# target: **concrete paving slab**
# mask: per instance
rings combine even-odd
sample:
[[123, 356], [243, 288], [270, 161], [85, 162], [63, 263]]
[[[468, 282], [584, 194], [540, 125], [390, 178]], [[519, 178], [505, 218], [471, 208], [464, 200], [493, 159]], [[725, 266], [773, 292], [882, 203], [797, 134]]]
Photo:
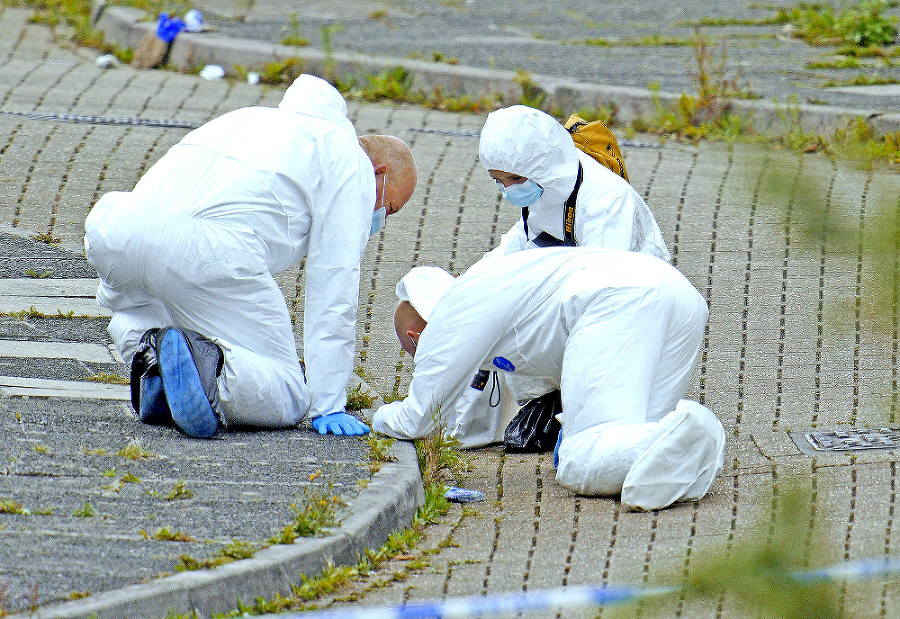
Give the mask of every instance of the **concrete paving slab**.
[[0, 376], [0, 394], [9, 397], [69, 398], [76, 399], [113, 400], [130, 402], [130, 390], [129, 386], [103, 384], [83, 381], [69, 381], [38, 379], [29, 379], [5, 376]]
[[0, 297], [74, 297], [85, 298], [95, 301], [95, 296], [100, 280], [95, 278], [85, 279], [47, 279], [21, 278], [19, 279], [6, 279], [0, 280]]
[[18, 340], [0, 340], [0, 357], [44, 358], [51, 359], [72, 359], [95, 363], [115, 363], [116, 361], [107, 345], [103, 344], [64, 342], [30, 342]]

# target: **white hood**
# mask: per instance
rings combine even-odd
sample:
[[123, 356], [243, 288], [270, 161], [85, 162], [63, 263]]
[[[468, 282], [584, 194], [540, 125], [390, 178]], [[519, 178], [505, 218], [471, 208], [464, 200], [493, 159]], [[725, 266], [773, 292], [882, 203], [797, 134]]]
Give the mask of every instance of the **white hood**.
[[347, 117], [347, 108], [345, 100], [338, 90], [326, 81], [313, 75], [303, 74], [296, 78], [286, 91], [282, 101], [278, 104], [279, 109], [298, 113], [327, 120], [340, 126], [356, 136], [355, 129]]
[[544, 205], [557, 207], [568, 198], [574, 188], [578, 167], [578, 151], [568, 131], [555, 119], [542, 111], [522, 105], [515, 105], [490, 113], [480, 134], [479, 155], [481, 163], [486, 170], [499, 170], [529, 178], [544, 188], [543, 196], [531, 207], [537, 211]]
[[430, 318], [436, 304], [443, 295], [455, 282], [455, 278], [449, 273], [439, 267], [429, 266], [421, 266], [412, 268], [398, 283], [395, 289], [398, 299], [409, 302], [422, 318], [427, 322]]

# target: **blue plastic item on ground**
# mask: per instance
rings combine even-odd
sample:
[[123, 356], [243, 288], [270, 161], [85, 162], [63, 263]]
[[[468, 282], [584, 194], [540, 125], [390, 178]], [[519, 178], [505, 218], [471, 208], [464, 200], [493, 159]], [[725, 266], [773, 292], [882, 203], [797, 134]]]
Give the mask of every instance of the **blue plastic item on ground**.
[[475, 502], [484, 500], [485, 496], [482, 492], [476, 490], [466, 489], [455, 487], [448, 487], [445, 493], [445, 497], [448, 501], [460, 503], [464, 503]]

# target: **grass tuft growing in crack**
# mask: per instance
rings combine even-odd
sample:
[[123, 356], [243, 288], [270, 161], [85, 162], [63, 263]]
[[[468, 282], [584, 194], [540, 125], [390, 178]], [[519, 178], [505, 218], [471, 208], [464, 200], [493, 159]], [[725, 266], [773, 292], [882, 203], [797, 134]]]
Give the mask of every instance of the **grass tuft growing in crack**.
[[[294, 520], [279, 533], [268, 541], [272, 544], [291, 544], [299, 537], [314, 537], [327, 533], [328, 529], [339, 524], [339, 512], [348, 505], [346, 500], [334, 491], [333, 483], [329, 482], [326, 490], [316, 486], [306, 486], [303, 490], [303, 496], [296, 502], [291, 504], [290, 508], [294, 513]], [[310, 481], [314, 481], [317, 474], [313, 474]]]

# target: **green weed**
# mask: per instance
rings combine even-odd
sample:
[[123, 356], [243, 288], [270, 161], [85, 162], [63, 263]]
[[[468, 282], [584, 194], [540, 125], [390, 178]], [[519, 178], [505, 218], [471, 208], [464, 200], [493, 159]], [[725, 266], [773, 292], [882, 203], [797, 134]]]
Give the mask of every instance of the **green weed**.
[[697, 20], [685, 21], [680, 21], [676, 22], [676, 26], [687, 27], [707, 27], [730, 26], [766, 26], [775, 25], [783, 22], [776, 17], [756, 18], [733, 18], [705, 17]]
[[95, 516], [95, 510], [92, 504], [86, 501], [81, 508], [79, 508], [73, 511], [72, 515], [76, 517], [89, 518]]
[[175, 482], [173, 489], [163, 497], [166, 501], [179, 500], [184, 500], [193, 498], [194, 494], [190, 489], [186, 487], [183, 479], [180, 479]]
[[0, 502], [0, 514], [29, 515], [31, 512], [20, 503], [12, 499], [2, 499]]
[[[807, 61], [806, 66], [811, 69], [838, 69], [857, 68], [862, 66], [861, 61], [855, 57], [847, 57], [839, 56], [839, 57], [823, 60], [813, 60]], [[827, 85], [823, 83], [822, 87], [827, 87]]]
[[166, 527], [161, 527], [151, 536], [141, 529], [140, 533], [146, 538], [161, 541], [192, 542], [197, 541], [196, 539], [180, 531], [173, 531]]
[[290, 16], [290, 20], [291, 34], [281, 40], [281, 44], [291, 46], [303, 47], [309, 45], [309, 40], [302, 36], [302, 27], [300, 23], [296, 12], [292, 12]]
[[375, 405], [376, 399], [368, 389], [364, 389], [361, 383], [352, 388], [348, 388], [346, 407], [347, 411], [358, 411], [371, 408]]
[[[409, 557], [424, 537], [424, 528], [448, 512], [449, 504], [444, 497], [444, 486], [438, 483], [432, 483], [427, 486], [425, 503], [417, 510], [412, 526], [390, 534], [387, 540], [378, 549], [366, 549], [360, 561], [354, 566], [336, 566], [329, 563], [319, 576], [311, 578], [303, 573], [300, 585], [294, 585], [290, 596], [275, 595], [270, 601], [259, 597], [252, 605], [239, 603], [237, 609], [225, 615], [229, 617], [239, 617], [257, 614], [268, 614], [312, 609], [309, 603], [325, 595], [333, 594], [361, 575], [370, 573], [387, 562], [400, 556]], [[422, 570], [429, 564], [420, 557], [411, 560], [406, 566], [403, 573], [396, 573], [389, 578], [395, 580], [405, 578], [409, 572]], [[202, 567], [201, 563], [183, 554], [180, 566], [195, 565]]]
[[196, 559], [187, 554], [183, 554], [179, 556], [179, 560], [174, 568], [176, 572], [199, 570], [200, 569], [210, 569], [236, 561], [251, 558], [260, 548], [260, 546], [234, 539], [231, 543], [218, 551], [214, 557], [207, 559]]
[[424, 104], [431, 108], [453, 112], [467, 112], [480, 113], [489, 112], [499, 108], [502, 103], [502, 97], [498, 95], [483, 95], [476, 97], [464, 94], [458, 95], [445, 94], [442, 86], [436, 84], [431, 93], [426, 97]]
[[149, 459], [156, 457], [156, 454], [144, 448], [138, 439], [132, 439], [126, 446], [118, 451], [116, 455], [131, 460]]
[[398, 66], [384, 71], [379, 74], [367, 76], [368, 86], [354, 91], [353, 94], [366, 100], [370, 101], [389, 100], [401, 102], [409, 102], [420, 103], [425, 100], [422, 94], [412, 90], [414, 78], [405, 68]]
[[35, 306], [31, 306], [28, 310], [23, 310], [16, 312], [0, 313], [0, 316], [7, 316], [16, 318], [21, 320], [28, 319], [64, 318], [68, 319], [75, 318], [81, 318], [85, 316], [75, 316], [74, 311], [72, 311], [65, 313], [61, 310], [57, 309], [57, 314], [47, 314], [35, 308]]
[[107, 492], [119, 492], [126, 483], [137, 483], [141, 480], [136, 476], [130, 473], [126, 473], [114, 482], [104, 487]]
[[684, 93], [672, 104], [662, 104], [658, 84], [651, 84], [649, 88], [653, 94], [654, 114], [648, 117], [636, 119], [632, 124], [633, 130], [665, 135], [670, 135], [693, 142], [709, 138], [733, 141], [753, 134], [751, 123], [731, 111], [731, 100], [735, 98], [755, 98], [754, 94], [740, 85], [737, 77], [730, 77], [727, 73], [727, 48], [723, 43], [720, 58], [714, 59], [708, 40], [698, 34], [694, 40], [693, 53], [697, 69], [691, 73], [696, 87], [696, 94], [691, 95]]
[[338, 81], [336, 70], [336, 62], [334, 59], [334, 45], [333, 41], [334, 35], [342, 31], [344, 27], [340, 24], [333, 24], [321, 27], [320, 32], [323, 52], [325, 57], [323, 63], [323, 76], [326, 80], [336, 84]]
[[414, 521], [418, 525], [423, 526], [439, 522], [441, 518], [449, 511], [449, 501], [445, 498], [446, 488], [443, 483], [437, 481], [433, 481], [425, 485], [425, 501], [417, 510]]
[[603, 106], [598, 108], [584, 108], [577, 111], [578, 116], [589, 122], [600, 120], [604, 125], [611, 126], [615, 124], [615, 118], [617, 111], [617, 106], [611, 102], [607, 106]]
[[880, 0], [864, 0], [853, 5], [847, 6], [838, 12], [829, 4], [800, 2], [796, 7], [779, 9], [776, 19], [782, 23], [791, 24], [795, 35], [812, 45], [836, 45], [848, 43], [863, 47], [889, 45], [893, 44], [897, 36], [897, 16], [883, 14], [887, 9], [896, 5]]
[[55, 245], [60, 243], [61, 239], [52, 235], [52, 233], [49, 232], [45, 233], [41, 233], [33, 235], [32, 239], [38, 242], [44, 243], [50, 245]]
[[[342, 497], [334, 492], [333, 483], [328, 483], [326, 491], [317, 486], [306, 486], [303, 490], [303, 497], [290, 506], [294, 514], [294, 520], [284, 528], [282, 532], [268, 541], [274, 544], [291, 544], [298, 537], [314, 537], [323, 533], [329, 528], [339, 525], [338, 512], [348, 504]], [[315, 476], [311, 476], [310, 482], [314, 480]]]
[[854, 78], [846, 80], [834, 80], [823, 82], [820, 86], [824, 88], [840, 86], [856, 86], [879, 85], [895, 84], [900, 83], [900, 81], [892, 76], [885, 77], [876, 75], [859, 75]]
[[438, 422], [434, 430], [427, 436], [415, 441], [415, 445], [422, 476], [426, 482], [441, 481], [446, 477], [452, 478], [457, 484], [461, 484], [465, 474], [469, 470], [470, 458], [461, 451], [459, 441], [454, 437], [450, 437], [443, 426]]
[[547, 96], [546, 92], [532, 80], [531, 76], [527, 71], [517, 70], [514, 80], [522, 89], [522, 93], [520, 97], [519, 103], [523, 105], [540, 109], [546, 100]]
[[369, 467], [372, 474], [376, 473], [381, 467], [384, 462], [393, 462], [397, 460], [393, 453], [392, 448], [396, 441], [394, 438], [388, 437], [375, 432], [371, 432], [361, 439], [368, 445], [368, 456], [370, 463]]
[[49, 447], [41, 443], [37, 443], [39, 444], [34, 445], [33, 450], [38, 453], [45, 454], [49, 453], [50, 450]]
[[35, 279], [41, 279], [48, 278], [52, 275], [52, 271], [43, 271], [39, 273], [31, 269], [26, 269], [25, 273], [27, 277]]
[[305, 71], [305, 63], [301, 60], [297, 58], [288, 58], [282, 61], [270, 63], [264, 66], [260, 73], [260, 82], [268, 84], [277, 84], [290, 83]]

